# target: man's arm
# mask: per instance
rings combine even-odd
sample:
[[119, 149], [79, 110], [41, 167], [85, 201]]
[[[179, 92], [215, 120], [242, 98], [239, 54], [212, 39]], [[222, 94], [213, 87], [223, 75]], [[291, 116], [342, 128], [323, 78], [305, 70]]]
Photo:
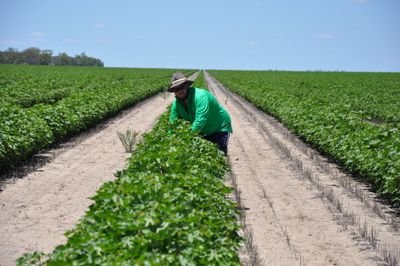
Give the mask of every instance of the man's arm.
[[205, 94], [200, 97], [196, 99], [195, 104], [196, 108], [195, 119], [193, 122], [191, 127], [193, 131], [198, 132], [202, 132], [205, 126], [206, 125], [210, 115], [210, 102], [206, 94]]
[[179, 116], [176, 109], [177, 109], [176, 104], [176, 102], [172, 102], [174, 103], [172, 104], [170, 113], [169, 120], [171, 122], [173, 122], [179, 118]]

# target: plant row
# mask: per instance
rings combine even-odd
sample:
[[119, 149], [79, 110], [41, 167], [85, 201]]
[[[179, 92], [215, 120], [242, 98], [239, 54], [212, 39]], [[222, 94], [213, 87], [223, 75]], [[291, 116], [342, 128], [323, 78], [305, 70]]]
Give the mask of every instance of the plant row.
[[261, 109], [277, 118], [297, 135], [317, 149], [337, 162], [351, 173], [368, 181], [373, 184], [377, 191], [397, 205], [400, 205], [400, 73], [345, 73], [331, 72], [327, 73], [319, 72], [231, 71], [211, 71], [209, 72], [235, 92], [241, 95]]
[[53, 253], [47, 255], [37, 252], [25, 255], [18, 260], [19, 265], [33, 265], [41, 261], [46, 265], [239, 265], [238, 249], [242, 239], [238, 234], [239, 227], [237, 223], [238, 210], [235, 203], [228, 199], [231, 189], [224, 185], [227, 165], [226, 159], [214, 145], [191, 132], [189, 124], [179, 121], [173, 124], [168, 123], [168, 114], [164, 114], [160, 121], [151, 132], [146, 134], [132, 155], [127, 169], [116, 174], [116, 180], [104, 184], [93, 198], [94, 202], [74, 230], [67, 233], [68, 240], [66, 244], [57, 247]]
[[53, 144], [64, 140], [77, 133], [90, 127], [128, 107], [160, 91], [168, 85], [170, 77], [174, 70], [162, 69], [124, 69], [102, 68], [64, 67], [23, 66], [1, 65], [0, 87], [0, 172], [10, 169], [39, 151]]
[[194, 87], [202, 88], [206, 89], [207, 87], [207, 86], [204, 75], [204, 70], [201, 70], [199, 73], [198, 77], [196, 79], [193, 84]]

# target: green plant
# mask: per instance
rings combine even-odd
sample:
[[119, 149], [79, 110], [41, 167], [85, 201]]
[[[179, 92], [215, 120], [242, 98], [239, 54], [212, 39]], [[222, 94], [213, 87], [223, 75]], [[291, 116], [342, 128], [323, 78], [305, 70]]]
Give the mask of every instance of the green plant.
[[87, 129], [148, 97], [157, 93], [167, 86], [170, 76], [176, 70], [170, 69], [129, 69], [107, 68], [61, 67], [57, 67], [14, 65], [0, 65], [0, 174], [11, 169], [41, 150], [63, 141], [80, 132]]
[[356, 176], [361, 177], [373, 185], [376, 191], [396, 205], [400, 207], [400, 100], [400, 73], [394, 73], [299, 72], [269, 71], [210, 71], [217, 79], [267, 113], [275, 117], [303, 140]]
[[[201, 138], [192, 132], [188, 123], [181, 121], [170, 124], [166, 112], [152, 131], [146, 134], [133, 152], [127, 169], [117, 173], [115, 181], [106, 183], [99, 189], [93, 199], [93, 204], [74, 230], [67, 232], [68, 242], [64, 245], [58, 246], [48, 257], [46, 265], [197, 265], [240, 265], [238, 251], [242, 238], [238, 233], [239, 227], [237, 220], [239, 214], [236, 204], [227, 197], [233, 191], [223, 183], [227, 168], [227, 158], [211, 143]], [[31, 265], [28, 261], [25, 265]]]
[[17, 260], [16, 265], [19, 266], [27, 265], [36, 266], [40, 266], [45, 265], [45, 264], [49, 257], [45, 253], [41, 252], [35, 252], [31, 253], [27, 253], [25, 254]]

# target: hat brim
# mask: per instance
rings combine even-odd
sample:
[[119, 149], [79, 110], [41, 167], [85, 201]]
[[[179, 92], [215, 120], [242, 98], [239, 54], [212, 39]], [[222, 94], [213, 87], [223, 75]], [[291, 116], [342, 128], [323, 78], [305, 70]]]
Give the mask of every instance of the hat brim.
[[177, 88], [178, 88], [184, 84], [188, 83], [190, 86], [193, 82], [194, 81], [187, 79], [185, 80], [184, 80], [180, 82], [178, 82], [170, 86], [167, 91], [171, 92], [175, 92]]

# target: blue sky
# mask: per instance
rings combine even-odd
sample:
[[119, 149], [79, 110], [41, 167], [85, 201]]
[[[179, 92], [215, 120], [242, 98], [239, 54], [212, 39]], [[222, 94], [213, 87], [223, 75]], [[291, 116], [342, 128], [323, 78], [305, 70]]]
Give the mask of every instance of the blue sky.
[[145, 67], [215, 69], [246, 69], [356, 71], [381, 71], [400, 72], [400, 0], [240, 0], [224, 1], [212, 0], [194, 1], [159, 1], [155, 0], [129, 1], [71, 0], [67, 1], [47, 0], [0, 0], [0, 51], [10, 47], [22, 50], [31, 47], [53, 50], [54, 55], [64, 51], [72, 56], [84, 52], [88, 55], [101, 59], [108, 67]]

